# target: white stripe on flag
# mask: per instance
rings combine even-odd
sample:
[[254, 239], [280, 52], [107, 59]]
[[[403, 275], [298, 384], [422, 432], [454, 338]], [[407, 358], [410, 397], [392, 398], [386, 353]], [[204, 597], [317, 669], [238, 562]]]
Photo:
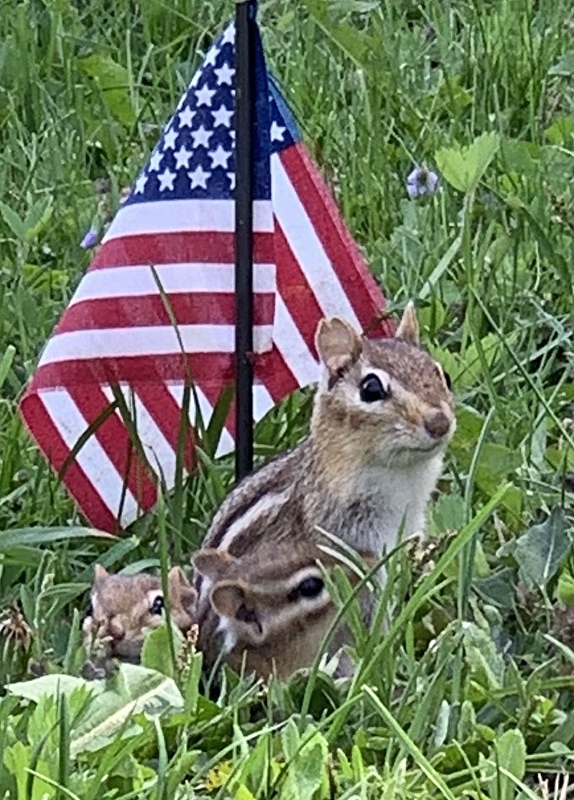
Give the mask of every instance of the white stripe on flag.
[[[203, 423], [207, 427], [213, 413], [213, 407], [197, 384], [196, 383], [195, 389]], [[233, 451], [234, 449], [234, 443], [233, 439], [225, 427], [222, 430], [215, 456], [219, 457]], [[182, 408], [184, 385], [180, 383], [170, 383], [166, 386], [175, 399], [179, 408]], [[192, 426], [196, 426], [196, 412], [194, 400], [194, 394], [192, 390], [190, 397], [189, 419]]]
[[255, 421], [258, 421], [264, 417], [275, 405], [274, 401], [266, 387], [260, 383], [255, 383], [253, 386], [253, 413]]
[[[138, 438], [142, 446], [149, 464], [160, 480], [164, 482], [170, 489], [175, 481], [176, 455], [171, 445], [164, 436], [146, 407], [128, 383], [121, 383], [120, 387], [127, 407], [132, 417]], [[102, 390], [108, 399], [113, 402], [115, 398], [114, 393], [110, 387], [103, 385]], [[120, 412], [116, 411], [116, 415], [123, 421]]]
[[[102, 243], [125, 235], [179, 233], [186, 232], [220, 232], [233, 233], [235, 229], [235, 205], [233, 200], [183, 200], [175, 199], [128, 204], [121, 207], [102, 240]], [[273, 232], [273, 208], [270, 200], [260, 200], [253, 203], [253, 232]]]
[[[122, 522], [131, 521], [137, 516], [138, 503], [127, 487], [124, 495], [124, 481], [94, 435], [88, 438], [76, 455], [75, 460], [84, 472], [97, 493], [113, 515], [117, 516], [123, 496], [122, 515]], [[90, 426], [66, 390], [62, 389], [40, 391], [38, 394], [48, 414], [70, 451], [76, 444], [78, 439]]]
[[271, 162], [274, 211], [287, 238], [290, 246], [325, 316], [344, 316], [355, 328], [362, 329], [348, 298], [297, 193], [292, 184], [277, 153], [271, 156]]
[[[177, 327], [177, 334], [172, 326], [153, 326], [83, 330], [55, 334], [48, 342], [40, 360], [40, 365], [76, 359], [132, 357], [147, 357], [181, 353], [180, 341], [185, 353], [233, 353], [235, 349], [235, 329], [233, 325], [182, 325]], [[260, 353], [270, 350], [273, 326], [254, 326], [254, 351]]]
[[[142, 265], [96, 269], [87, 273], [81, 281], [70, 302], [70, 306], [81, 301], [133, 296], [154, 295], [160, 293], [150, 266]], [[234, 264], [182, 264], [161, 264], [154, 267], [162, 289], [166, 294], [183, 293], [235, 293]], [[275, 289], [275, 264], [254, 264], [254, 293], [273, 293]]]
[[278, 293], [276, 297], [273, 340], [284, 360], [301, 387], [319, 380], [319, 366], [296, 325], [282, 297]]

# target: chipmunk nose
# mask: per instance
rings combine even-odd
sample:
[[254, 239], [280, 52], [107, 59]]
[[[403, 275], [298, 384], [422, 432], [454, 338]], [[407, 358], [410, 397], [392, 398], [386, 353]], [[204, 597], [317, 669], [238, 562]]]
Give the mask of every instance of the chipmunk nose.
[[125, 637], [125, 631], [120, 627], [118, 625], [110, 624], [107, 629], [107, 635], [111, 637], [114, 642], [121, 642]]
[[424, 420], [424, 427], [431, 437], [437, 439], [441, 438], [447, 434], [450, 428], [451, 423], [447, 416], [442, 412], [437, 412]]

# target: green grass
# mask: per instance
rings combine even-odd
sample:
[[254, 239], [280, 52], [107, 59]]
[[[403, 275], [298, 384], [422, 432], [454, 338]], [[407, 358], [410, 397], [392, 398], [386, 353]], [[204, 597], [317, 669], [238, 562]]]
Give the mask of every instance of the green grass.
[[[0, 638], [0, 671], [3, 682], [27, 681], [0, 699], [0, 796], [14, 798], [345, 798], [553, 797], [555, 772], [573, 769], [574, 703], [572, 500], [565, 477], [573, 470], [572, 301], [574, 122], [574, 24], [570, 3], [499, 0], [444, 2], [268, 0], [259, 6], [267, 56], [301, 122], [309, 146], [332, 181], [341, 210], [395, 308], [415, 297], [426, 341], [451, 374], [457, 397], [458, 426], [430, 523], [431, 548], [399, 550], [391, 568], [396, 613], [384, 638], [356, 630], [357, 678], [337, 683], [322, 669], [269, 688], [227, 673], [216, 699], [206, 698], [198, 657], [184, 650], [175, 666], [150, 648], [148, 663], [166, 672], [122, 673], [115, 684], [92, 697], [80, 677], [79, 618], [96, 560], [110, 568], [165, 563], [167, 551], [187, 557], [201, 541], [212, 514], [232, 483], [233, 464], [205, 457], [206, 469], [118, 541], [92, 537], [19, 423], [15, 408], [42, 346], [89, 262], [79, 243], [97, 211], [94, 180], [111, 179], [113, 196], [132, 181], [214, 35], [233, 11], [233, 3], [188, 0], [73, 4], [64, 0], [0, 1], [0, 367], [0, 605], [17, 602], [31, 636], [25, 648]], [[262, 459], [295, 443], [306, 430], [310, 406], [307, 392], [285, 402], [257, 427], [257, 455]], [[409, 202], [404, 179], [416, 162], [442, 172], [442, 191], [434, 197]], [[48, 691], [28, 679], [43, 672]], [[52, 676], [75, 675], [69, 685]]]

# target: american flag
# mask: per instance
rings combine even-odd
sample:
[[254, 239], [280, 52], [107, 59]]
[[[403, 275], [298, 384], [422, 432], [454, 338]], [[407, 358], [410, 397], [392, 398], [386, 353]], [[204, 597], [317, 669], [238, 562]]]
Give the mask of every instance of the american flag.
[[[88, 520], [102, 530], [114, 531], [127, 525], [156, 503], [158, 484], [173, 488], [185, 386], [191, 374], [195, 389], [189, 412], [191, 426], [197, 421], [197, 405], [208, 423], [221, 391], [234, 380], [234, 93], [234, 23], [227, 27], [208, 52], [151, 155], [112, 222], [96, 254], [46, 346], [21, 404], [21, 413], [31, 433], [54, 470], [63, 471], [63, 482]], [[381, 316], [385, 301], [304, 144], [294, 118], [265, 64], [258, 31], [256, 49], [254, 248], [254, 337], [255, 363], [254, 416], [257, 421], [287, 394], [318, 379], [313, 337], [321, 316], [340, 315], [376, 336], [391, 333]], [[230, 412], [215, 455], [230, 453], [234, 447], [234, 414]], [[128, 400], [130, 419], [113, 404], [120, 391]], [[185, 467], [193, 467], [193, 444], [187, 442]]]

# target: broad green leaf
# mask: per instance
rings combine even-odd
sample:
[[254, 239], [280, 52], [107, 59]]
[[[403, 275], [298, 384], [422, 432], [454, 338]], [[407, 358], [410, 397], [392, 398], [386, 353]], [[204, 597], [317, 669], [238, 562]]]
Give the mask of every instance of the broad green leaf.
[[555, 507], [547, 520], [540, 524], [534, 525], [522, 536], [516, 542], [513, 549], [513, 555], [519, 566], [521, 574], [527, 584], [545, 587], [550, 580], [556, 575], [571, 546], [570, 540], [565, 530], [565, 524], [564, 513], [560, 507]]
[[498, 689], [502, 686], [505, 668], [503, 659], [487, 631], [470, 622], [464, 622], [463, 627], [463, 641], [465, 656], [473, 678], [487, 690]]
[[548, 74], [551, 76], [571, 77], [574, 73], [574, 52], [568, 52], [561, 57], [557, 63], [548, 70]]
[[40, 199], [35, 202], [29, 210], [24, 221], [25, 233], [25, 238], [27, 242], [33, 242], [47, 226], [51, 219], [53, 212], [53, 199], [51, 195]]
[[130, 128], [135, 122], [136, 116], [132, 105], [129, 87], [130, 83], [128, 70], [116, 62], [108, 55], [101, 53], [95, 53], [79, 60], [80, 69], [96, 83], [102, 93], [103, 99], [106, 104], [111, 115], [125, 126]]
[[441, 148], [435, 153], [435, 161], [443, 178], [456, 189], [466, 193], [474, 191], [500, 146], [500, 137], [497, 133], [491, 132], [482, 135], [474, 140], [470, 145], [465, 147]]
[[574, 135], [574, 116], [570, 115], [560, 115], [553, 118], [553, 122], [545, 131], [545, 135], [549, 142], [554, 145], [565, 145], [570, 138]]
[[[170, 677], [174, 677], [169, 641], [169, 634], [168, 625], [166, 624], [150, 632], [145, 638], [142, 650], [141, 662], [144, 667], [155, 670]], [[184, 642], [184, 638], [182, 634], [176, 626], [172, 626], [173, 635], [176, 657], [180, 654]]]
[[574, 577], [570, 574], [564, 571], [559, 578], [556, 591], [556, 595], [559, 601], [566, 606], [574, 606]]
[[508, 172], [525, 175], [529, 177], [533, 177], [537, 175], [540, 168], [540, 161], [543, 155], [543, 149], [538, 145], [531, 142], [509, 138], [505, 138], [501, 143], [501, 148], [500, 153], [502, 166]]
[[138, 733], [141, 728], [131, 722], [134, 717], [144, 712], [148, 714], [161, 714], [167, 712], [177, 712], [183, 710], [183, 698], [173, 679], [162, 674], [138, 665], [121, 664], [112, 685], [95, 697], [90, 707], [90, 713], [83, 716], [78, 726], [71, 731], [71, 752], [73, 757], [82, 752], [96, 751], [110, 743], [121, 729], [124, 737]]
[[514, 571], [507, 566], [485, 577], [475, 578], [473, 582], [473, 587], [484, 600], [508, 611], [513, 607], [514, 597], [514, 589], [512, 580]]
[[114, 535], [93, 528], [74, 526], [75, 527], [33, 528], [11, 529], [0, 533], [0, 553], [5, 553], [15, 548], [36, 546], [36, 547], [74, 539], [103, 538], [113, 540], [117, 539]]
[[[41, 778], [42, 774], [50, 779], [50, 764], [41, 759], [36, 766], [37, 776], [33, 782], [31, 795], [27, 789], [29, 777], [29, 771], [33, 757], [32, 748], [19, 741], [10, 746], [5, 748], [1, 756], [5, 767], [15, 780], [17, 788], [17, 797], [13, 800], [48, 800], [56, 795], [55, 788]], [[3, 796], [8, 798], [8, 794]]]
[[[489, 797], [493, 800], [512, 800], [516, 795], [516, 783], [505, 773], [509, 773], [521, 781], [525, 774], [526, 762], [526, 747], [522, 733], [517, 728], [506, 731], [494, 741], [493, 753], [489, 762], [495, 767], [489, 779]], [[504, 773], [498, 767], [504, 768]]]
[[9, 206], [2, 202], [0, 202], [0, 213], [7, 225], [18, 240], [23, 241], [25, 240], [26, 232], [26, 228], [24, 223], [17, 213]]
[[5, 689], [11, 694], [36, 703], [47, 696], [56, 697], [59, 693], [68, 696], [78, 689], [88, 689], [95, 694], [101, 692], [103, 688], [100, 682], [89, 682], [82, 678], [64, 674], [50, 674], [32, 680], [8, 684]]
[[288, 737], [283, 737], [288, 764], [287, 776], [281, 796], [288, 800], [296, 800], [313, 797], [323, 784], [327, 777], [328, 746], [327, 741], [321, 733], [312, 726], [309, 726], [296, 746], [297, 733], [292, 730]]
[[449, 494], [441, 495], [432, 507], [432, 519], [437, 533], [444, 533], [457, 530], [463, 526], [465, 522], [465, 508], [464, 499], [458, 494], [453, 493]]

